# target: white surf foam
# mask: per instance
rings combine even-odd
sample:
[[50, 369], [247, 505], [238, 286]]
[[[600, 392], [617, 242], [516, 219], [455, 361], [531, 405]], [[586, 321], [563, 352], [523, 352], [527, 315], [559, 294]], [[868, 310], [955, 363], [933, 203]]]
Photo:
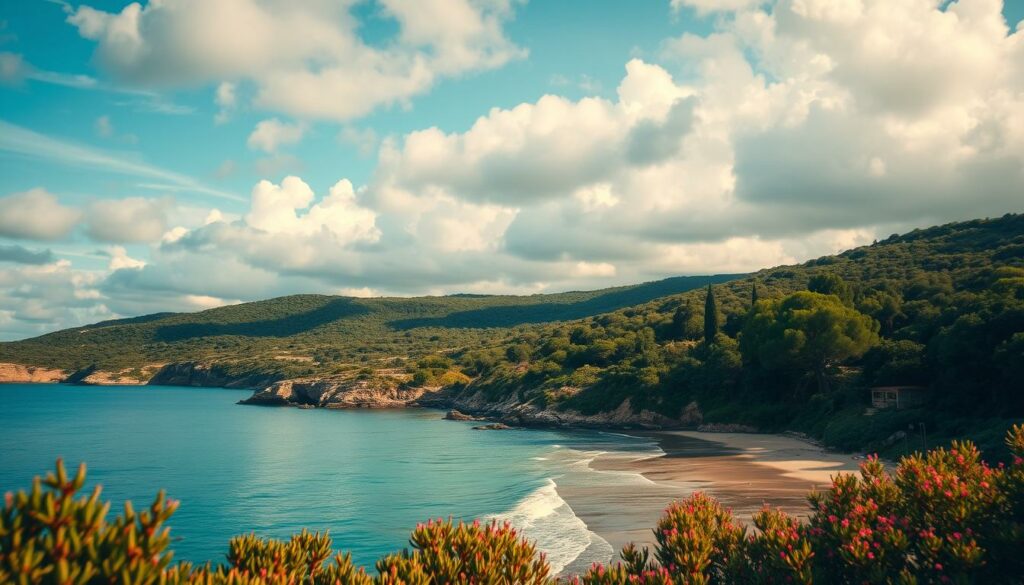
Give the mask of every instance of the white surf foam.
[[508, 521], [536, 544], [538, 550], [546, 552], [553, 573], [558, 574], [567, 566], [580, 558], [585, 552], [588, 557], [592, 555], [597, 559], [606, 559], [614, 554], [611, 545], [597, 534], [589, 530], [584, 522], [576, 516], [569, 504], [558, 494], [557, 486], [554, 480], [548, 478], [547, 483], [530, 494], [509, 512], [493, 516], [500, 521]]

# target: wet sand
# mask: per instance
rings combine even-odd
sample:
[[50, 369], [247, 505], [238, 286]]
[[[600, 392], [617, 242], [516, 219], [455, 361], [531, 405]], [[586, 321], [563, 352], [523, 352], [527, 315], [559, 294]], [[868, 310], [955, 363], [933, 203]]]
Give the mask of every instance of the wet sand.
[[749, 523], [751, 515], [767, 503], [781, 508], [795, 516], [806, 517], [808, 510], [806, 496], [811, 490], [830, 486], [830, 477], [840, 472], [857, 472], [860, 460], [856, 455], [831, 453], [808, 442], [788, 436], [738, 433], [706, 433], [686, 431], [643, 433], [658, 442], [665, 455], [639, 458], [620, 454], [602, 454], [589, 463], [595, 471], [622, 476], [612, 485], [558, 484], [558, 492], [590, 529], [602, 537], [617, 551], [628, 542], [650, 545], [653, 541], [652, 529], [667, 505], [696, 491], [702, 491], [717, 498], [741, 521]]

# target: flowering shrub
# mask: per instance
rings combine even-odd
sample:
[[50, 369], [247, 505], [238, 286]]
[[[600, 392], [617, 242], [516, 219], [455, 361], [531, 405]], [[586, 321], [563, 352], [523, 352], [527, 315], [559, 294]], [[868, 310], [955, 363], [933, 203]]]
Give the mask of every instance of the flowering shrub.
[[437, 519], [418, 525], [410, 537], [413, 549], [384, 557], [377, 562], [380, 583], [391, 584], [465, 583], [538, 585], [550, 582], [549, 575], [550, 569], [543, 554], [538, 554], [533, 544], [520, 537], [511, 524], [492, 522], [483, 526], [478, 522], [467, 524]]
[[[1024, 426], [1014, 426], [1006, 439], [1015, 459], [1007, 466], [989, 467], [972, 444], [954, 442], [951, 447], [903, 458], [891, 476], [877, 458], [868, 458], [857, 475], [838, 475], [828, 490], [808, 497], [813, 511], [806, 525], [770, 507], [755, 514], [750, 534], [716, 500], [700, 493], [669, 506], [654, 531], [656, 545], [653, 552], [630, 545], [622, 550], [622, 561], [608, 566], [598, 565], [571, 581], [587, 585], [691, 585], [741, 583], [1024, 583]], [[169, 530], [163, 526], [178, 506], [160, 493], [150, 507], [139, 513], [127, 502], [122, 515], [107, 523], [108, 504], [99, 501], [100, 489], [79, 496], [86, 479], [83, 465], [71, 479], [59, 460], [55, 472], [34, 481], [30, 491], [6, 495], [0, 515], [0, 583], [226, 585], [308, 584], [313, 585], [546, 585], [554, 582], [544, 556], [507, 524], [456, 523], [439, 519], [419, 525], [411, 535], [411, 548], [379, 559], [373, 578], [354, 565], [349, 554], [334, 554], [329, 535], [303, 531], [286, 542], [245, 535], [230, 540], [225, 566], [172, 564]]]
[[812, 571], [812, 564], [815, 554], [806, 527], [780, 510], [766, 507], [754, 515], [752, 519], [756, 532], [748, 537], [743, 550], [745, 563], [738, 565], [747, 577], [736, 581], [754, 583], [792, 583], [809, 584], [813, 582]]
[[730, 511], [725, 509], [714, 499], [698, 492], [687, 499], [669, 506], [655, 529], [655, 535], [658, 546], [656, 551], [657, 561], [671, 573], [686, 576], [687, 582], [695, 585], [721, 583], [733, 572], [738, 561], [745, 530], [734, 522]]

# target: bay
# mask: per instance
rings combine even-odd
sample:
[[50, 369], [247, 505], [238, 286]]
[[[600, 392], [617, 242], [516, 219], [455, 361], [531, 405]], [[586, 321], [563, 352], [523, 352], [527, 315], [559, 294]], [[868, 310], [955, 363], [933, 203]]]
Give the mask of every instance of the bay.
[[229, 389], [146, 386], [73, 386], [50, 384], [0, 384], [0, 491], [29, 488], [32, 478], [51, 469], [59, 456], [71, 467], [87, 461], [90, 486], [102, 484], [104, 498], [114, 502], [113, 516], [127, 498], [137, 506], [148, 505], [160, 488], [182, 504], [170, 523], [177, 558], [197, 562], [222, 562], [231, 536], [251, 532], [268, 537], [285, 538], [303, 528], [331, 531], [336, 548], [351, 551], [356, 562], [369, 568], [380, 555], [407, 547], [409, 533], [418, 521], [440, 517], [512, 520], [547, 553], [555, 570], [609, 560], [614, 551], [578, 518], [557, 492], [557, 481], [599, 483], [622, 479], [591, 471], [586, 464], [597, 453], [619, 452], [641, 455], [657, 450], [650, 440], [605, 433], [537, 430], [473, 431], [474, 423], [442, 420], [442, 411], [420, 409], [338, 411], [242, 406], [235, 403], [249, 392]]

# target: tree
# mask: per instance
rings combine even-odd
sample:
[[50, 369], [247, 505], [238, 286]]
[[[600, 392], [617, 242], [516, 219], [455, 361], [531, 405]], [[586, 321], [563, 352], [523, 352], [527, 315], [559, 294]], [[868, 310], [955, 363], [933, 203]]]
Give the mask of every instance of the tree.
[[828, 372], [835, 365], [847, 359], [860, 356], [878, 342], [878, 322], [842, 303], [836, 296], [804, 291], [800, 291], [777, 301], [759, 303], [743, 331], [741, 339], [741, 352], [747, 362], [769, 370], [795, 368], [814, 375], [820, 392], [828, 391]]
[[704, 324], [704, 340], [707, 345], [713, 344], [718, 333], [718, 314], [716, 301], [712, 287], [709, 283], [707, 290], [705, 301]]
[[700, 319], [697, 311], [689, 299], [685, 304], [678, 306], [674, 314], [672, 321], [671, 338], [679, 340], [698, 340], [702, 333]]
[[751, 306], [752, 308], [757, 304], [758, 300], [758, 293], [757, 284], [756, 280], [752, 282], [751, 299]]
[[852, 291], [845, 281], [835, 273], [829, 272], [826, 272], [812, 276], [808, 283], [808, 290], [817, 293], [836, 296], [846, 304], [851, 304], [853, 297]]
[[506, 356], [509, 361], [513, 363], [520, 363], [528, 361], [531, 353], [531, 349], [529, 345], [522, 343], [511, 345], [506, 349]]

